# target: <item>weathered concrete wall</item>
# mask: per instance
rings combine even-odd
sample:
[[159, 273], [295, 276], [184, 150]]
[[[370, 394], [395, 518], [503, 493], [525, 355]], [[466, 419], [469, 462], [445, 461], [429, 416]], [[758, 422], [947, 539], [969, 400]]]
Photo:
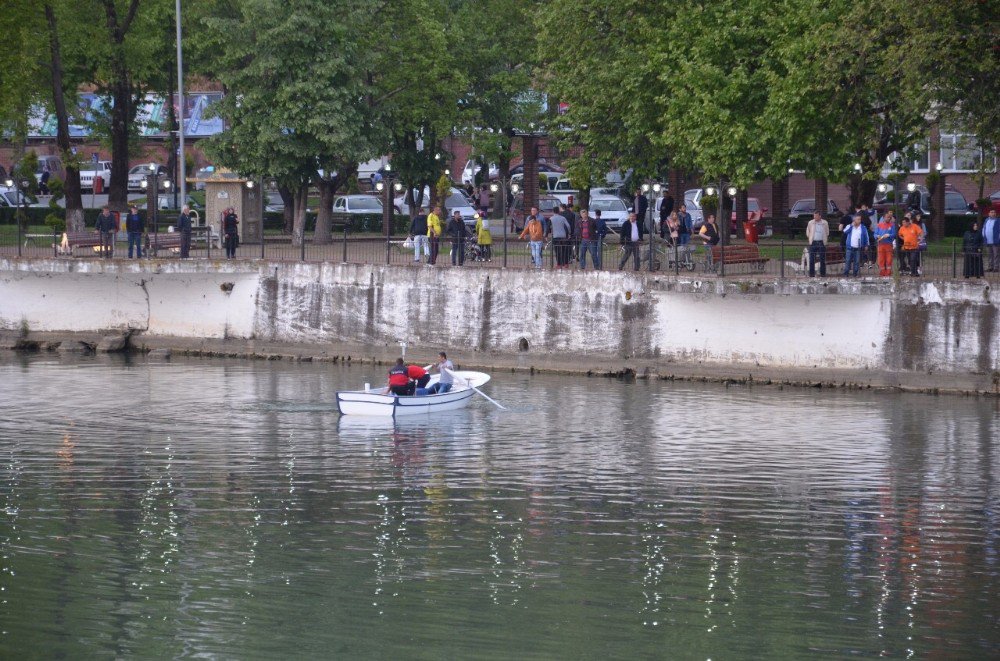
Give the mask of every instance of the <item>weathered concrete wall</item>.
[[136, 262], [103, 262], [99, 260], [52, 260], [12, 261], [0, 260], [0, 328], [17, 329], [24, 321], [32, 331], [87, 331], [117, 329], [134, 329], [157, 335], [172, 335], [182, 337], [248, 337], [252, 336], [260, 277], [259, 269], [230, 268], [224, 263], [167, 263], [150, 270], [147, 265]]
[[391, 267], [366, 265], [183, 261], [158, 263], [152, 271], [146, 263], [72, 260], [0, 260], [0, 328], [17, 329], [24, 318], [31, 330], [72, 331], [135, 327], [149, 335], [195, 338], [253, 338], [264, 341], [321, 344], [331, 342], [392, 346], [405, 340], [410, 346], [511, 354], [615, 357], [655, 364], [733, 364], [796, 369], [807, 368], [988, 374], [1000, 370], [1000, 321], [996, 292], [983, 283], [942, 283], [871, 280], [700, 280], [696, 277], [678, 279], [619, 273], [538, 272], [522, 270]]

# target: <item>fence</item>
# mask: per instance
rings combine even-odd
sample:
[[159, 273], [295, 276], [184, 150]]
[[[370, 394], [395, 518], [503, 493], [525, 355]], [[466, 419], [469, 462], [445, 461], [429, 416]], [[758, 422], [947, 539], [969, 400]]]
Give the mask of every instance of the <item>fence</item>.
[[[704, 245], [672, 245], [656, 237], [647, 237], [634, 252], [626, 252], [612, 234], [609, 241], [548, 240], [532, 253], [532, 246], [512, 234], [496, 236], [491, 247], [480, 246], [470, 237], [462, 241], [439, 240], [436, 266], [460, 265], [464, 268], [495, 268], [593, 270], [596, 266], [602, 270], [620, 270], [706, 277], [737, 277], [760, 276], [779, 278], [809, 277], [809, 248], [804, 241], [764, 240], [759, 244], [739, 243], [714, 248], [711, 255]], [[832, 242], [823, 254], [813, 253], [815, 277], [823, 277], [824, 261], [826, 277], [858, 276], [863, 277], [921, 277], [937, 279], [958, 279], [975, 276], [1000, 281], [1000, 273], [990, 270], [988, 247], [983, 254], [964, 254], [960, 240], [950, 239], [931, 244], [930, 250], [909, 252], [896, 249], [884, 254], [881, 266], [877, 252], [871, 248], [859, 251], [855, 270], [851, 253]], [[306, 240], [296, 244], [288, 234], [266, 234], [263, 242], [241, 243], [235, 249], [235, 259], [405, 265], [425, 265], [430, 259], [431, 245], [422, 246], [418, 255], [404, 235], [383, 236], [355, 233], [346, 228], [325, 244], [314, 243], [307, 233]], [[0, 225], [0, 255], [7, 257], [54, 258], [99, 257], [99, 247], [84, 239], [79, 246], [70, 246], [61, 234], [43, 226]], [[204, 228], [196, 228], [190, 253], [191, 259], [223, 259], [227, 256], [218, 236], [209, 237]], [[156, 251], [155, 259], [178, 259], [177, 233], [160, 232], [148, 234], [147, 244], [165, 246]], [[120, 232], [114, 245], [114, 258], [127, 257], [127, 238]]]

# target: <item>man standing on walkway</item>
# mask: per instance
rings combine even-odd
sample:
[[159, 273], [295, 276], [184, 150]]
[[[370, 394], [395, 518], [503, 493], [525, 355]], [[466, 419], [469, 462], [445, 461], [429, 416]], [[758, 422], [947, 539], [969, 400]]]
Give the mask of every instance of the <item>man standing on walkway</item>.
[[110, 212], [108, 206], [104, 206], [96, 221], [95, 227], [100, 237], [100, 257], [109, 259], [113, 256], [114, 236], [116, 231], [114, 218]]
[[181, 238], [180, 249], [180, 258], [189, 258], [190, 252], [192, 233], [192, 223], [189, 206], [185, 205], [182, 209], [177, 222], [177, 228]]
[[452, 217], [449, 221], [447, 226], [446, 231], [450, 238], [452, 246], [452, 251], [451, 256], [453, 265], [463, 266], [465, 257], [465, 246], [468, 236], [468, 231], [459, 211], [454, 211]]
[[420, 263], [420, 254], [422, 249], [429, 261], [430, 253], [428, 239], [428, 219], [424, 207], [420, 207], [417, 214], [412, 218], [409, 233], [413, 243], [414, 255], [413, 262]]
[[679, 221], [678, 240], [680, 245], [684, 246], [689, 244], [693, 230], [693, 218], [687, 211], [686, 204], [680, 204], [678, 216]]
[[894, 244], [896, 240], [896, 228], [892, 211], [886, 213], [876, 227], [874, 233], [877, 250], [877, 261], [879, 268], [879, 274], [884, 277], [892, 275]]
[[532, 262], [535, 267], [540, 269], [543, 265], [542, 252], [544, 244], [544, 229], [539, 219], [533, 213], [529, 217], [519, 238], [523, 239], [528, 238]]
[[869, 243], [869, 238], [867, 229], [862, 224], [862, 215], [858, 214], [854, 216], [852, 224], [847, 227], [844, 232], [845, 238], [845, 265], [843, 275], [846, 276], [850, 275], [858, 276], [860, 267], [861, 255], [868, 249]]
[[1000, 218], [998, 218], [996, 210], [991, 209], [983, 225], [982, 233], [984, 241], [984, 245], [989, 256], [989, 266], [988, 271], [993, 272], [1000, 271]]
[[600, 267], [598, 230], [596, 222], [590, 218], [587, 209], [581, 209], [579, 218], [577, 222], [576, 233], [580, 240], [579, 255], [579, 266], [581, 270], [585, 270], [587, 252], [590, 251], [592, 257], [592, 261], [595, 269]]
[[572, 230], [569, 222], [561, 213], [557, 212], [549, 219], [550, 233], [556, 258], [556, 268], [563, 269], [568, 265]]
[[648, 208], [648, 200], [641, 187], [636, 190], [636, 193], [634, 203], [634, 209], [633, 209], [640, 224], [644, 226], [646, 222], [646, 216]]
[[434, 265], [439, 254], [440, 240], [443, 233], [443, 225], [440, 217], [442, 212], [440, 205], [434, 207], [433, 212], [427, 216], [427, 234], [430, 252], [428, 264]]
[[640, 264], [639, 241], [641, 240], [640, 223], [637, 219], [637, 214], [633, 211], [622, 225], [620, 231], [620, 241], [623, 248], [623, 252], [618, 271], [622, 271], [631, 254], [633, 261], [634, 270], [639, 271]]
[[606, 222], [601, 217], [601, 210], [599, 209], [594, 212], [595, 216], [594, 220], [597, 231], [597, 258], [595, 268], [600, 271], [603, 266], [603, 251], [604, 245], [609, 229]]
[[128, 258], [133, 258], [133, 244], [135, 248], [135, 258], [142, 258], [142, 237], [144, 230], [144, 222], [138, 211], [137, 206], [130, 206], [130, 212], [126, 217], [126, 230], [128, 238]]
[[809, 277], [815, 277], [815, 264], [818, 257], [820, 266], [820, 277], [826, 277], [826, 246], [829, 235], [829, 227], [828, 223], [817, 210], [807, 225], [806, 234], [807, 240], [809, 244], [808, 252], [809, 256]]
[[238, 218], [234, 208], [230, 207], [226, 211], [224, 216], [222, 225], [226, 258], [231, 259], [235, 258], [236, 250], [238, 243]]

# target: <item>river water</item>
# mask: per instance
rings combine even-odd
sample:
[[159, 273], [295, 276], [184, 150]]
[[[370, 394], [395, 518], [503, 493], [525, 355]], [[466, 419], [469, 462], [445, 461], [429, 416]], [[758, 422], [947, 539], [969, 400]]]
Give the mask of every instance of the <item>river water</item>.
[[500, 373], [484, 390], [511, 409], [505, 413], [479, 398], [465, 411], [398, 424], [338, 418], [334, 391], [382, 381], [382, 367], [192, 360], [149, 364], [138, 358], [7, 359], [0, 366], [0, 657], [447, 658], [787, 658], [852, 656], [983, 658], [1000, 654], [1000, 409], [996, 400], [579, 378]]

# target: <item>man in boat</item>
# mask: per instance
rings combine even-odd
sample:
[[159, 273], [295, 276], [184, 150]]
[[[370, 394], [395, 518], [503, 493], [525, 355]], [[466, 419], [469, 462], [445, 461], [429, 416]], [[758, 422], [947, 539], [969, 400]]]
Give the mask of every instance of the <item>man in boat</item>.
[[446, 353], [443, 351], [439, 353], [439, 362], [431, 367], [437, 369], [440, 375], [439, 381], [426, 391], [430, 394], [442, 394], [448, 392], [453, 387], [453, 378], [452, 371], [455, 369], [453, 364], [447, 357]]
[[429, 392], [425, 389], [431, 377], [427, 370], [420, 366], [416, 365], [407, 365], [407, 374], [415, 388], [412, 394], [421, 395], [425, 395]]
[[398, 358], [395, 364], [389, 371], [386, 389], [393, 394], [404, 396], [413, 395], [414, 391], [414, 386], [411, 381], [405, 364], [403, 358]]

